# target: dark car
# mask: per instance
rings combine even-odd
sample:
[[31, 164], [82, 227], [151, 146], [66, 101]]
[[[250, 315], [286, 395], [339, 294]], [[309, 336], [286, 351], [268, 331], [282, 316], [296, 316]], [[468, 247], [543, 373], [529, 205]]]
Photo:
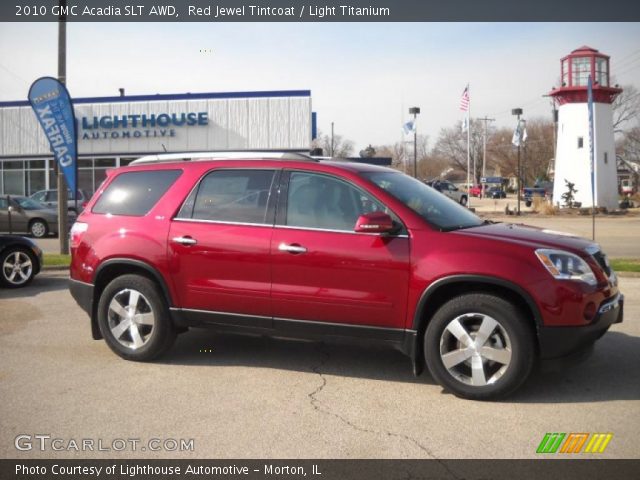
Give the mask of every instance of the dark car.
[[485, 195], [487, 198], [498, 199], [506, 198], [506, 193], [502, 188], [498, 187], [491, 187], [486, 190]]
[[42, 250], [30, 239], [15, 235], [0, 235], [0, 286], [11, 288], [16, 288], [25, 286], [30, 283], [39, 272], [42, 264]]
[[129, 360], [148, 361], [168, 351], [177, 334], [193, 327], [208, 327], [228, 332], [321, 340], [349, 339], [396, 348], [410, 357], [416, 375], [427, 366], [436, 382], [462, 398], [487, 399], [508, 395], [525, 382], [537, 360], [561, 357], [591, 345], [614, 324], [623, 321], [623, 299], [615, 274], [600, 247], [592, 241], [522, 225], [487, 222], [421, 182], [392, 169], [346, 161], [319, 161], [304, 155], [243, 152], [237, 155], [190, 154], [149, 157], [112, 171], [71, 230], [70, 292], [89, 317], [93, 338], [102, 338], [117, 355]]

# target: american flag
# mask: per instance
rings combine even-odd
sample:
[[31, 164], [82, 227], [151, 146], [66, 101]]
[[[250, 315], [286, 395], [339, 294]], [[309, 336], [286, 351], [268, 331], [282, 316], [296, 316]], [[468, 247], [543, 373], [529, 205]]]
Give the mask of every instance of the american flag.
[[460, 110], [463, 111], [468, 111], [469, 107], [470, 100], [469, 95], [469, 85], [467, 85], [464, 90], [460, 101]]

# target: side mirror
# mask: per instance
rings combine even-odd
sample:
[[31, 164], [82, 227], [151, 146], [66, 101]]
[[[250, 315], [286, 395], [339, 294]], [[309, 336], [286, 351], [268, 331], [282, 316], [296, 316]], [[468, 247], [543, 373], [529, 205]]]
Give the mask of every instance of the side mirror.
[[364, 214], [359, 217], [356, 223], [355, 232], [364, 233], [388, 233], [394, 230], [395, 228], [392, 218], [384, 212], [378, 211]]

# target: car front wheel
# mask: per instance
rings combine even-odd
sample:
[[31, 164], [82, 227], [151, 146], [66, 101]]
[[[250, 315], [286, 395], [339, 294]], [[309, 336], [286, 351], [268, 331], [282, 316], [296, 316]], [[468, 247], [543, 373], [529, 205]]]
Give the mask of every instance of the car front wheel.
[[105, 288], [100, 297], [98, 307], [98, 321], [101, 333], [110, 348], [117, 354], [123, 358], [136, 361], [148, 361], [154, 359], [168, 350], [175, 340], [176, 332], [170, 320], [168, 309], [154, 282], [143, 276], [130, 274], [118, 277], [109, 283]]
[[29, 230], [33, 237], [40, 238], [46, 236], [49, 230], [47, 223], [43, 220], [38, 219], [30, 222]]
[[460, 204], [464, 206], [468, 205], [467, 204], [467, 198], [466, 196], [462, 196], [460, 200]]
[[1, 267], [0, 282], [1, 285], [9, 288], [16, 288], [25, 286], [31, 282], [35, 275], [34, 265], [35, 261], [33, 257], [28, 251], [20, 249], [13, 249], [9, 248], [0, 255], [0, 269]]
[[425, 359], [432, 375], [438, 383], [456, 395], [467, 399], [489, 400], [503, 397], [511, 393], [523, 384], [531, 372], [534, 356], [534, 337], [531, 327], [522, 313], [511, 303], [497, 296], [479, 293], [463, 295], [447, 302], [436, 312], [429, 324], [424, 339]]

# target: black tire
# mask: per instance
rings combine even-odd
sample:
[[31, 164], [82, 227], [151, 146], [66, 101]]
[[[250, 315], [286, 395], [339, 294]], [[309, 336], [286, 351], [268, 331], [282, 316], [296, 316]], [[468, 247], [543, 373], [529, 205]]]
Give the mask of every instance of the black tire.
[[464, 206], [466, 206], [468, 202], [468, 200], [467, 196], [462, 196], [460, 200], [460, 204]]
[[[11, 247], [3, 251], [0, 255], [0, 285], [7, 288], [21, 288], [31, 283], [36, 274], [38, 268], [37, 261], [32, 253], [28, 249]], [[23, 266], [18, 269], [10, 268], [9, 265], [13, 266], [17, 263]], [[29, 265], [25, 265], [28, 259]]]
[[525, 203], [526, 207], [531, 207], [532, 203], [532, 201], [526, 201]]
[[[98, 322], [101, 333], [110, 348], [122, 358], [135, 361], [150, 361], [164, 353], [172, 346], [176, 336], [176, 332], [171, 321], [167, 305], [154, 282], [146, 277], [138, 275], [131, 274], [118, 277], [109, 283], [103, 291], [100, 297], [98, 307]], [[139, 313], [130, 317], [121, 316], [116, 310], [127, 313], [128, 309]], [[138, 292], [133, 310], [131, 309], [133, 292]], [[150, 313], [153, 317], [152, 325], [143, 323], [151, 321]], [[113, 307], [119, 307], [111, 302], [117, 302], [122, 309]], [[131, 324], [135, 322], [135, 332]], [[118, 328], [120, 324], [128, 328]], [[125, 308], [122, 301], [128, 303]], [[121, 329], [122, 333], [116, 338]]]
[[[523, 384], [530, 374], [534, 362], [535, 352], [533, 328], [522, 312], [509, 302], [492, 294], [474, 293], [460, 296], [449, 301], [439, 308], [429, 323], [424, 338], [424, 352], [427, 365], [434, 379], [443, 387], [459, 397], [478, 400], [492, 400], [502, 398], [513, 392]], [[469, 349], [455, 337], [449, 327], [458, 332], [455, 320], [464, 326], [469, 335], [466, 339], [472, 341], [474, 346]], [[489, 336], [480, 346], [476, 346], [476, 338], [480, 335], [478, 325], [484, 325], [485, 319]], [[442, 354], [455, 354], [448, 357], [449, 369], [445, 364]], [[488, 360], [485, 355], [490, 355], [502, 361]], [[464, 360], [460, 360], [461, 355], [465, 356], [470, 352], [474, 352]], [[480, 362], [481, 368], [471, 368]], [[498, 325], [491, 329], [492, 321]], [[473, 374], [474, 370], [478, 373], [478, 378]], [[503, 362], [508, 356], [508, 364]], [[501, 357], [495, 356], [497, 351]]]
[[49, 227], [46, 221], [42, 219], [33, 219], [29, 224], [29, 232], [33, 237], [38, 238], [42, 238], [46, 236], [49, 232]]

